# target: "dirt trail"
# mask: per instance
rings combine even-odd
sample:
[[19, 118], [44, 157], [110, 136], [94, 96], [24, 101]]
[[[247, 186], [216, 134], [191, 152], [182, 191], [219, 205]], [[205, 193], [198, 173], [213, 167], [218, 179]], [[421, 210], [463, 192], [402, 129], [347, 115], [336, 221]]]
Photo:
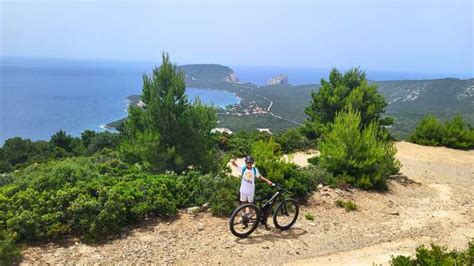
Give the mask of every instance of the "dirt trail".
[[[474, 237], [474, 194], [471, 190], [474, 185], [474, 151], [458, 151], [445, 148], [433, 148], [402, 142], [396, 144], [398, 149], [397, 156], [403, 165], [401, 172], [410, 179], [400, 178], [389, 181], [389, 192], [379, 193], [357, 191], [328, 190], [329, 194], [316, 192], [301, 209], [300, 217], [292, 230], [282, 232], [273, 228], [267, 231], [262, 226], [248, 239], [237, 239], [229, 233], [226, 219], [212, 217], [207, 212], [194, 215], [181, 213], [174, 221], [155, 219], [119, 238], [100, 245], [94, 246], [76, 242], [60, 246], [53, 244], [37, 247], [30, 247], [22, 252], [25, 258], [22, 264], [118, 264], [144, 263], [185, 265], [192, 264], [217, 264], [230, 265], [253, 264], [276, 265], [288, 264], [299, 265], [369, 265], [373, 262], [387, 264], [391, 254], [412, 254], [416, 246], [434, 241], [455, 248], [465, 248], [469, 239]], [[359, 211], [349, 213], [335, 206], [334, 201], [340, 198], [350, 199], [356, 202]], [[307, 211], [315, 215], [314, 223], [306, 221], [304, 215]], [[293, 160], [304, 163], [304, 159], [294, 155]]]

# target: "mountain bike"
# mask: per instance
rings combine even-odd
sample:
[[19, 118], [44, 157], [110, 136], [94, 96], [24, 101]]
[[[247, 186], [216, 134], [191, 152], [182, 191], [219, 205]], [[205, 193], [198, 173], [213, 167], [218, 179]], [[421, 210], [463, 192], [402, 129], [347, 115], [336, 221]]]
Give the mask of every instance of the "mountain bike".
[[[273, 222], [276, 228], [283, 230], [288, 230], [293, 226], [297, 219], [299, 212], [299, 207], [297, 202], [294, 199], [282, 197], [284, 193], [292, 193], [279, 185], [275, 184], [277, 191], [274, 195], [263, 204], [263, 200], [256, 199], [257, 204], [250, 203], [242, 205], [235, 209], [230, 218], [229, 223], [230, 230], [235, 236], [243, 238], [248, 236], [255, 231], [259, 223], [263, 224], [267, 229], [267, 219], [273, 212]], [[278, 203], [278, 204], [274, 212], [273, 207]]]

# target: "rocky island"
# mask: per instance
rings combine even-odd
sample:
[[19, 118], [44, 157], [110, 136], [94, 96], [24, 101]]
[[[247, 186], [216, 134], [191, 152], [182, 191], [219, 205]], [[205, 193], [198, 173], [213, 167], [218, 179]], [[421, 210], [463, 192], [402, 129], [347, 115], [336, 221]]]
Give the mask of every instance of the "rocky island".
[[285, 74], [280, 74], [276, 76], [267, 81], [266, 85], [277, 85], [284, 84], [284, 85], [288, 84], [288, 76]]

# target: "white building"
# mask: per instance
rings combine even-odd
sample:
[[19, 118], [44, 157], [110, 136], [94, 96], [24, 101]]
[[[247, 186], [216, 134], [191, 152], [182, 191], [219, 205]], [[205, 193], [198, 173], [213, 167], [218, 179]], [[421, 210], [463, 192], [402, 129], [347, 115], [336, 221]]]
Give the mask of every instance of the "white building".
[[212, 132], [213, 134], [217, 132], [222, 133], [232, 134], [234, 133], [230, 130], [226, 128], [214, 128], [211, 130], [211, 134]]
[[256, 129], [260, 132], [266, 132], [270, 134], [272, 134], [272, 133], [269, 128], [258, 128]]

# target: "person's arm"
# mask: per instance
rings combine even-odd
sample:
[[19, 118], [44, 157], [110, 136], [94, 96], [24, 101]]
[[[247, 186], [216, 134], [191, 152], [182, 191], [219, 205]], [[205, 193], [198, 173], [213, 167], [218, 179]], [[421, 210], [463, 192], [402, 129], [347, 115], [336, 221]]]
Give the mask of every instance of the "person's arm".
[[238, 168], [238, 166], [236, 162], [236, 159], [232, 159], [231, 162], [231, 163], [234, 167]]
[[263, 181], [269, 184], [269, 185], [273, 185], [273, 182], [272, 182], [264, 177], [260, 175], [258, 178]]

